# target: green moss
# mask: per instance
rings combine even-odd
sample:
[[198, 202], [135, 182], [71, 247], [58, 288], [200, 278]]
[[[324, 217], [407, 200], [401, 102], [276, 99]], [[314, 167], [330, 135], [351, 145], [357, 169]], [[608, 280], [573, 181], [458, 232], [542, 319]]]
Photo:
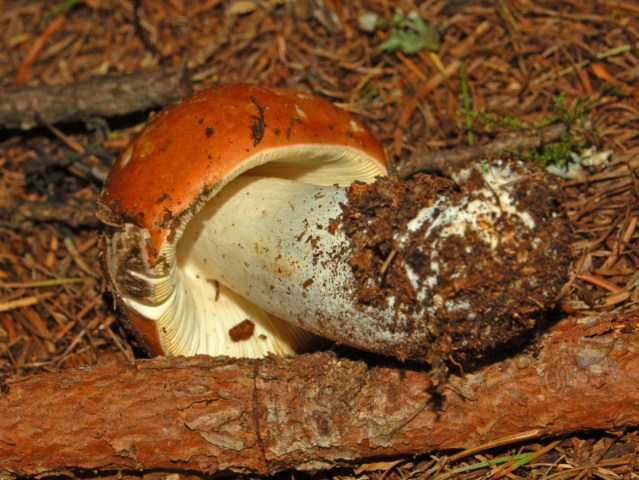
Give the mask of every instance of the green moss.
[[582, 151], [588, 146], [586, 141], [582, 138], [578, 138], [574, 133], [575, 127], [584, 128], [589, 97], [584, 97], [577, 99], [574, 108], [566, 108], [566, 93], [561, 93], [553, 99], [554, 106], [557, 113], [540, 119], [532, 126], [538, 128], [560, 122], [564, 123], [568, 128], [568, 133], [562, 136], [559, 140], [547, 143], [538, 149], [531, 151], [523, 157], [530, 160], [542, 168], [552, 164], [565, 167], [571, 159], [571, 153], [577, 153]]
[[585, 128], [587, 111], [592, 107], [588, 97], [578, 98], [573, 108], [566, 107], [567, 97], [563, 92], [553, 98], [554, 112], [537, 120], [532, 124], [527, 124], [514, 117], [506, 116], [500, 116], [486, 112], [469, 111], [465, 108], [460, 112], [466, 119], [471, 118], [479, 123], [488, 133], [492, 133], [498, 128], [506, 128], [518, 130], [529, 129], [537, 129], [561, 122], [568, 126], [568, 133], [562, 136], [559, 140], [547, 143], [538, 149], [523, 153], [517, 152], [507, 152], [517, 157], [532, 161], [539, 166], [544, 168], [552, 164], [564, 167], [572, 160], [571, 153], [577, 153], [588, 147], [588, 142], [576, 134], [576, 130]]
[[577, 138], [571, 134], [568, 134], [563, 136], [557, 141], [547, 143], [538, 149], [533, 150], [528, 153], [523, 155], [523, 158], [531, 161], [540, 167], [544, 168], [552, 164], [564, 167], [568, 164], [571, 159], [571, 153], [575, 153], [584, 150], [587, 146], [585, 141]]

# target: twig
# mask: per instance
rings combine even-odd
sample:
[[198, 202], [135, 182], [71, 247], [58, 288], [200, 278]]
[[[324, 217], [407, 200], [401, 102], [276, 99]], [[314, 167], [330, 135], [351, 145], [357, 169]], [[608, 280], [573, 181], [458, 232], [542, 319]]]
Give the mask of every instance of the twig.
[[457, 73], [461, 65], [461, 61], [455, 60], [448, 65], [444, 70], [438, 73], [420, 87], [418, 91], [412, 96], [401, 110], [399, 116], [398, 123], [394, 133], [395, 147], [395, 154], [400, 155], [402, 148], [402, 136], [404, 127], [408, 124], [411, 116], [421, 100], [427, 96], [449, 78]]
[[65, 85], [42, 85], [33, 87], [13, 86], [0, 91], [0, 127], [28, 130], [42, 124], [52, 124], [79, 121], [86, 121], [94, 117], [110, 118], [162, 107], [190, 93], [191, 86], [185, 69], [174, 69], [165, 71], [145, 71], [117, 76], [99, 78], [82, 83]]
[[33, 295], [19, 298], [14, 300], [8, 301], [4, 301], [0, 302], [0, 312], [4, 312], [34, 305], [38, 303], [42, 300], [52, 296], [54, 294], [51, 292], [47, 292], [40, 295]]
[[19, 282], [0, 282], [0, 288], [38, 288], [71, 284], [76, 283], [82, 283], [84, 279], [77, 277], [73, 277], [69, 278], [59, 278], [42, 280]]
[[452, 149], [434, 152], [422, 155], [416, 154], [399, 164], [398, 173], [400, 177], [407, 178], [418, 172], [439, 172], [447, 174], [454, 170], [462, 163], [474, 159], [495, 157], [505, 152], [526, 151], [538, 148], [544, 144], [558, 139], [567, 133], [567, 125], [558, 123], [535, 130], [520, 131], [501, 135], [489, 143], [470, 146], [463, 146]]
[[28, 220], [47, 223], [54, 222], [62, 223], [74, 228], [97, 227], [98, 222], [95, 216], [95, 199], [87, 199], [73, 198], [66, 202], [42, 201], [28, 201], [20, 202], [11, 208], [0, 208], [0, 225], [10, 228], [20, 228]]
[[31, 66], [36, 60], [45, 47], [47, 42], [54, 33], [61, 28], [64, 22], [64, 16], [60, 15], [53, 20], [45, 29], [35, 42], [20, 66], [16, 75], [15, 81], [18, 85], [22, 84], [26, 81], [29, 70]]

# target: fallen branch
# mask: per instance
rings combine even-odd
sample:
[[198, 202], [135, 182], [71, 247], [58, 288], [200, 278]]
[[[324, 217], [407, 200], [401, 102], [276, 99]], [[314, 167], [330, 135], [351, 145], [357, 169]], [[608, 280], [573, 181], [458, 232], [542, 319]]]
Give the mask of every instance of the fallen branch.
[[567, 128], [565, 124], [559, 123], [533, 130], [525, 130], [499, 135], [492, 142], [470, 146], [461, 146], [453, 149], [437, 151], [425, 154], [416, 153], [398, 165], [397, 173], [402, 178], [407, 178], [418, 172], [437, 172], [449, 174], [459, 168], [460, 164], [474, 159], [495, 158], [505, 152], [524, 152], [539, 148], [546, 143], [557, 140], [567, 133]]
[[192, 90], [185, 68], [164, 71], [145, 71], [122, 75], [101, 77], [82, 83], [67, 85], [42, 85], [33, 87], [13, 86], [0, 90], [0, 127], [27, 130], [37, 126], [76, 121], [85, 121], [94, 117], [109, 118], [166, 106], [171, 102], [188, 95]]
[[563, 434], [589, 429], [621, 429], [639, 424], [639, 321], [636, 317], [615, 322], [614, 318], [567, 319], [550, 328], [533, 352], [523, 353], [460, 378], [452, 377], [441, 406], [434, 406], [428, 390], [429, 378], [424, 372], [373, 366], [323, 353], [283, 359], [241, 360], [205, 357], [148, 359], [132, 365], [95, 367], [36, 376], [3, 384], [0, 397], [0, 476], [65, 474], [140, 471], [211, 474], [230, 471], [263, 474], [289, 469], [312, 470], [360, 462], [368, 458], [418, 454], [439, 449], [465, 449], [517, 434], [520, 439]]
[[14, 209], [11, 215], [5, 217], [3, 214], [3, 209], [0, 208], [0, 222], [7, 227], [18, 229], [26, 219], [37, 222], [55, 222], [65, 224], [72, 228], [98, 227], [98, 222], [95, 216], [95, 201], [92, 199], [70, 198], [67, 202], [27, 201], [19, 203], [18, 207]]

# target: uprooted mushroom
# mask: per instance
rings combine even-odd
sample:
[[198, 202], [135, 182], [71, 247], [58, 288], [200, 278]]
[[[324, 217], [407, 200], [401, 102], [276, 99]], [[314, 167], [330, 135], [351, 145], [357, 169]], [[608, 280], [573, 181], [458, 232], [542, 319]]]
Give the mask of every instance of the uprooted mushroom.
[[533, 325], [537, 313], [551, 305], [566, 278], [569, 261], [570, 228], [560, 206], [560, 186], [549, 175], [519, 161], [477, 161], [462, 168], [450, 179], [419, 174], [404, 182], [386, 177], [386, 161], [381, 146], [357, 119], [327, 101], [297, 91], [249, 85], [226, 85], [196, 93], [156, 115], [115, 162], [99, 200], [98, 215], [107, 226], [102, 242], [103, 259], [110, 286], [127, 323], [151, 354], [197, 354], [255, 356], [298, 353], [311, 347], [315, 335], [369, 351], [436, 364], [443, 358], [459, 358], [504, 344]]

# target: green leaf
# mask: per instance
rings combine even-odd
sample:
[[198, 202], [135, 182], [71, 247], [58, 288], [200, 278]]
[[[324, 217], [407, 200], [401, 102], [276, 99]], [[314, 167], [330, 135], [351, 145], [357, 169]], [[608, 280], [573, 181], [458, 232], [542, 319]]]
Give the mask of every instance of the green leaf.
[[405, 54], [412, 55], [423, 49], [434, 51], [438, 49], [440, 44], [439, 35], [435, 28], [432, 27], [423, 21], [416, 12], [412, 11], [406, 17], [400, 9], [393, 17], [391, 22], [396, 28], [378, 48], [383, 51], [393, 51], [400, 50]]

